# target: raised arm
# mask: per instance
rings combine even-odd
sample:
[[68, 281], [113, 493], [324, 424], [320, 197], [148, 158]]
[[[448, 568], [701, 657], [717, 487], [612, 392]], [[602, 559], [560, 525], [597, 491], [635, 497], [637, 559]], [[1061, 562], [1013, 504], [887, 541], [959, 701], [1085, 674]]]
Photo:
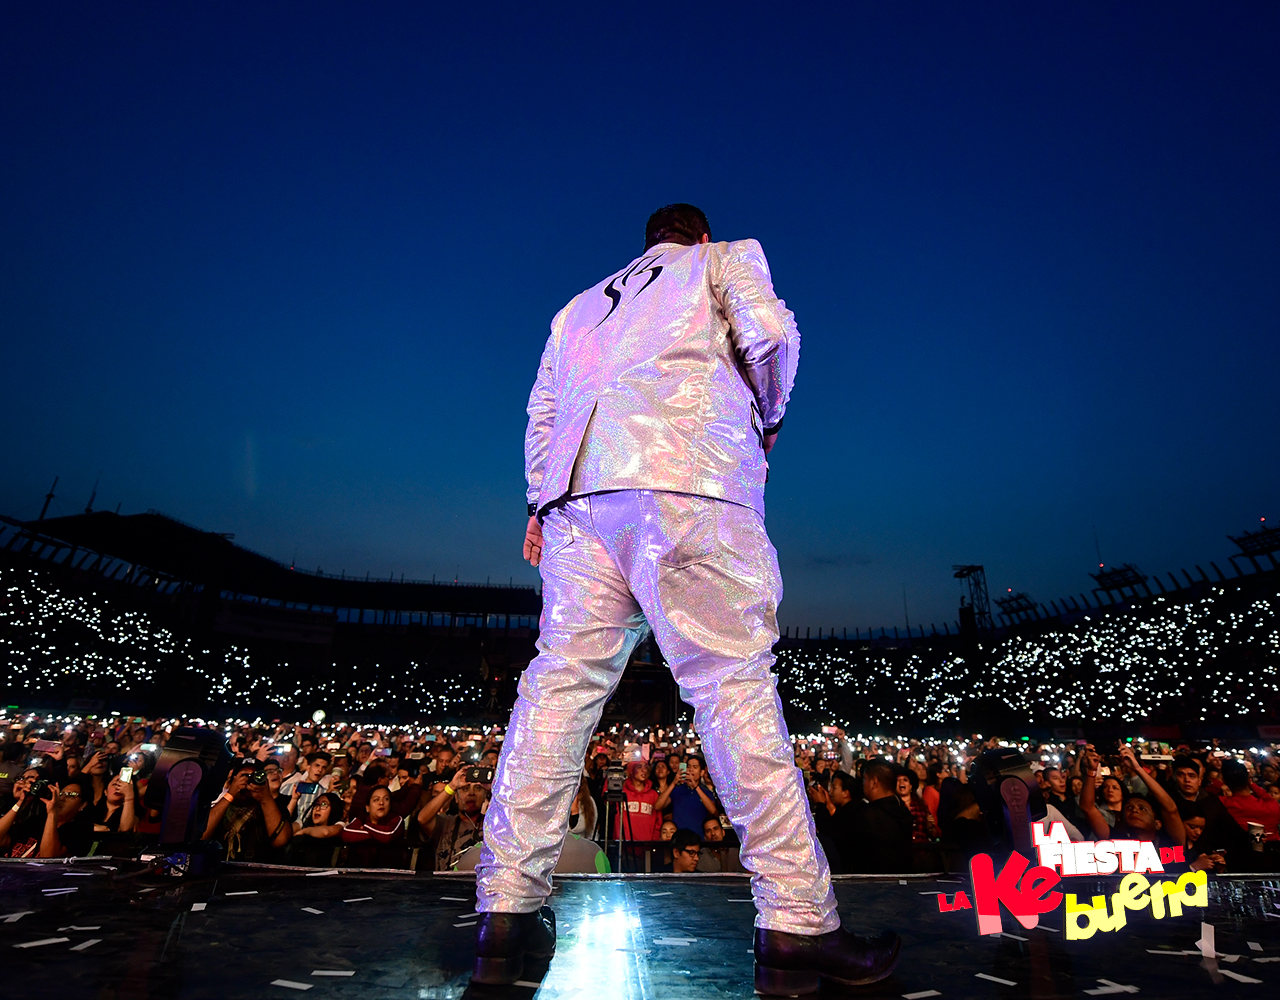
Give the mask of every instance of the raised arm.
[[1092, 746], [1088, 746], [1079, 753], [1080, 768], [1083, 780], [1079, 807], [1098, 839], [1110, 839], [1110, 828], [1096, 804], [1096, 788], [1095, 773], [1098, 767], [1099, 759]]
[[800, 336], [792, 313], [774, 293], [768, 264], [761, 246], [756, 240], [744, 240], [732, 244], [720, 278], [719, 292], [743, 376], [755, 397], [760, 413], [762, 438], [776, 434], [780, 427], [794, 382], [798, 363]]
[[1184, 845], [1186, 841], [1185, 828], [1175, 803], [1167, 792], [1139, 763], [1131, 747], [1125, 744], [1120, 751], [1120, 755], [1130, 770], [1137, 774], [1147, 787], [1160, 809], [1165, 830], [1176, 845]]

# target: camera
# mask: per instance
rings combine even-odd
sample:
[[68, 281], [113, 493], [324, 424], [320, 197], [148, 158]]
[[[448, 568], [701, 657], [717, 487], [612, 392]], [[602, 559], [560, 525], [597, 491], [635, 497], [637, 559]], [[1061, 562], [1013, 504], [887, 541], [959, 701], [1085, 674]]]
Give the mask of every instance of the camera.
[[29, 793], [32, 797], [47, 801], [52, 802], [53, 798], [50, 781], [46, 779], [38, 779], [32, 783]]
[[625, 771], [621, 765], [611, 763], [605, 770], [605, 784], [604, 788], [606, 801], [613, 802], [621, 802], [625, 800], [625, 794], [624, 787], [626, 779]]

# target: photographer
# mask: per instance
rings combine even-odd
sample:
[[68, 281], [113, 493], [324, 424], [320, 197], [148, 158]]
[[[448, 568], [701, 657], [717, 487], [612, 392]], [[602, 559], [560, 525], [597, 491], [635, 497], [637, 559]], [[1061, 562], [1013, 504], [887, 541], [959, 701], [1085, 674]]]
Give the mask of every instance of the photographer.
[[[722, 809], [720, 804], [706, 784], [705, 759], [691, 753], [686, 759], [684, 772], [678, 774], [676, 782], [666, 790], [666, 798], [670, 800], [672, 817], [678, 828], [698, 832], [702, 830], [704, 821], [708, 815], [718, 816]], [[655, 810], [660, 814], [666, 807], [666, 801], [660, 796]], [[638, 837], [634, 839], [656, 839], [652, 837], [642, 838]]]
[[62, 784], [52, 783], [47, 787], [52, 796], [46, 805], [45, 823], [41, 838], [38, 858], [80, 857], [85, 854], [93, 840], [93, 824], [84, 811], [89, 800], [91, 783], [81, 779], [71, 779]]
[[220, 841], [225, 847], [227, 860], [270, 862], [275, 861], [278, 851], [291, 841], [293, 829], [286, 814], [282, 813], [271, 790], [266, 773], [255, 760], [245, 760], [236, 763], [223, 792], [210, 809], [208, 825], [202, 839]]
[[101, 808], [97, 808], [90, 803], [86, 807], [86, 812], [90, 819], [94, 832], [103, 833], [132, 833], [137, 829], [138, 819], [135, 809], [136, 788], [132, 780], [124, 781], [118, 773], [107, 783]]
[[1109, 826], [1096, 806], [1094, 773], [1100, 765], [1100, 759], [1092, 746], [1086, 746], [1082, 770], [1085, 780], [1082, 790], [1081, 810], [1097, 839], [1114, 840], [1127, 839], [1149, 841], [1164, 847], [1181, 846], [1186, 842], [1185, 828], [1173, 799], [1140, 765], [1131, 746], [1120, 746], [1119, 755], [1123, 765], [1130, 775], [1147, 786], [1152, 801], [1134, 793], [1126, 799], [1120, 819], [1113, 828]]
[[[417, 822], [428, 847], [422, 854], [431, 860], [432, 871], [449, 871], [463, 851], [483, 839], [483, 808], [488, 792], [487, 786], [467, 781], [468, 768], [459, 768], [449, 780], [437, 785], [439, 789], [417, 814]], [[444, 811], [456, 803], [457, 813]]]
[[32, 856], [38, 850], [46, 819], [46, 805], [40, 796], [45, 795], [51, 799], [52, 793], [46, 790], [50, 787], [37, 768], [27, 768], [14, 783], [13, 794], [14, 803], [0, 818], [0, 850], [4, 850], [9, 857], [19, 858]]

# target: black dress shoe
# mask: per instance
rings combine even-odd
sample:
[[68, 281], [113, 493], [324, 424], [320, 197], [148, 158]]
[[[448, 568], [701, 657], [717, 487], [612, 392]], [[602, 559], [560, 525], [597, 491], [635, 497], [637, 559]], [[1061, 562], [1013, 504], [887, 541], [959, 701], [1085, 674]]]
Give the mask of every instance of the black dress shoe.
[[472, 979], [476, 983], [492, 985], [509, 985], [521, 979], [524, 971], [524, 960], [526, 956], [537, 959], [549, 959], [554, 955], [556, 943], [555, 918], [550, 906], [543, 906], [540, 911], [522, 914], [493, 912], [482, 914], [477, 929], [476, 956]]
[[755, 988], [757, 993], [768, 995], [797, 996], [817, 992], [823, 977], [850, 985], [863, 985], [879, 981], [890, 975], [898, 960], [901, 940], [895, 933], [887, 932], [870, 939], [861, 938], [841, 928], [826, 934], [810, 936], [760, 929], [755, 932]]

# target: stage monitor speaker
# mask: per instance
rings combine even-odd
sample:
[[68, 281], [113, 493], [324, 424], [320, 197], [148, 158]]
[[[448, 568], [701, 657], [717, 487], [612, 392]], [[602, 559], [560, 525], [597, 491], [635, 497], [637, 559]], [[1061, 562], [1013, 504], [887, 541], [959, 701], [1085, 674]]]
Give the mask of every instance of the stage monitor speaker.
[[214, 843], [201, 840], [207, 825], [211, 804], [224, 786], [233, 758], [224, 735], [212, 730], [181, 727], [174, 730], [159, 757], [148, 785], [145, 800], [147, 808], [161, 810], [161, 830], [158, 856], [163, 857], [175, 874], [203, 874], [217, 862], [220, 850]]
[[1029, 822], [1046, 819], [1047, 806], [1027, 759], [1015, 748], [998, 748], [983, 752], [974, 763], [970, 783], [992, 834], [1025, 854], [1031, 846]]

